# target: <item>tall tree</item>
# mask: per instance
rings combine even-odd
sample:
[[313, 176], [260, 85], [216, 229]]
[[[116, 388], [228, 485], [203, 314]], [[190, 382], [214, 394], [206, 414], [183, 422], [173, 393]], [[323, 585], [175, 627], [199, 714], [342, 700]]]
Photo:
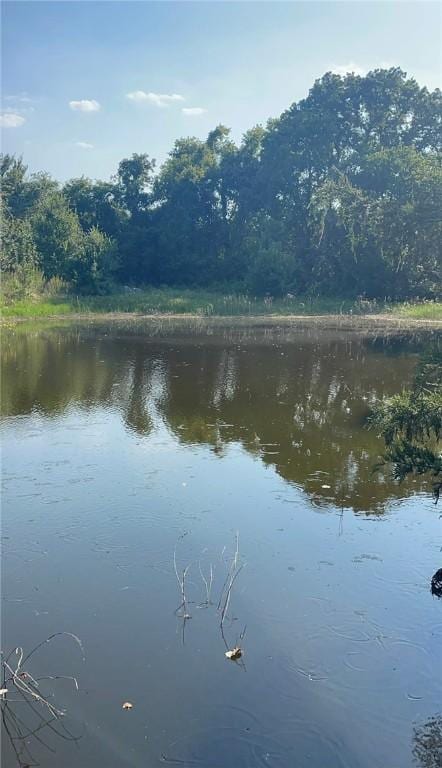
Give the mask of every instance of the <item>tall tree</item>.
[[116, 179], [118, 200], [121, 205], [131, 217], [137, 217], [137, 215], [146, 210], [150, 198], [149, 194], [152, 182], [155, 161], [150, 159], [147, 154], [138, 154], [134, 153], [130, 158], [122, 160], [119, 164]]
[[87, 232], [94, 227], [98, 227], [103, 233], [113, 238], [118, 238], [122, 225], [126, 218], [126, 214], [119, 204], [119, 191], [116, 185], [111, 182], [93, 181], [85, 177], [81, 177], [69, 180], [63, 187], [63, 193], [72, 209], [77, 214], [83, 231]]
[[44, 198], [39, 205], [32, 219], [32, 227], [34, 240], [38, 255], [38, 264], [47, 279], [57, 275], [66, 280], [71, 280], [75, 272], [75, 264], [81, 258], [83, 246], [83, 235], [77, 215], [70, 209], [66, 200], [60, 192]]
[[431, 154], [422, 154], [409, 146], [372, 153], [362, 160], [357, 178], [359, 186], [351, 182], [347, 176], [335, 169], [313, 195], [310, 208], [315, 227], [317, 246], [316, 276], [325, 289], [327, 280], [331, 293], [340, 285], [351, 294], [360, 293], [377, 296], [382, 285], [385, 295], [404, 297], [415, 295], [437, 295], [440, 282], [442, 219], [440, 215], [440, 195], [442, 187], [442, 165], [439, 157]]

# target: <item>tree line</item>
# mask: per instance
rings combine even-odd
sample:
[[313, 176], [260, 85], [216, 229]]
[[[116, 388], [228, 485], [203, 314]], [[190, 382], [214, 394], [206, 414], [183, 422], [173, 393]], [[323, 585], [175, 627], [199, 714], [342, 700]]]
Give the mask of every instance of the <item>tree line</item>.
[[314, 83], [307, 97], [291, 105], [280, 117], [246, 131], [239, 146], [232, 141], [229, 129], [220, 124], [203, 140], [193, 137], [178, 139], [160, 169], [147, 154], [135, 154], [119, 163], [117, 173], [108, 182], [76, 177], [62, 185], [45, 173], [29, 174], [21, 158], [3, 154], [0, 165], [3, 228], [1, 265], [4, 272], [19, 275], [38, 269], [46, 280], [59, 277], [78, 293], [105, 293], [121, 285], [229, 286], [258, 295], [311, 294], [400, 298], [440, 296], [441, 286], [441, 201], [442, 179], [441, 150], [441, 91], [422, 88], [399, 68], [373, 70], [365, 76], [326, 74]]

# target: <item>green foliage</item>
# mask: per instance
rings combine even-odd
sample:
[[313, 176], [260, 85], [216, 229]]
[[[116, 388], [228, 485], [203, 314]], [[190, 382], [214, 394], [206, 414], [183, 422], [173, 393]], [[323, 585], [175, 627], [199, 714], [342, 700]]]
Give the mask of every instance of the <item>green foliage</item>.
[[382, 402], [377, 409], [375, 423], [380, 430], [388, 448], [395, 442], [420, 443], [429, 440], [433, 437], [437, 442], [440, 438], [442, 426], [442, 392], [428, 391], [421, 389], [417, 391], [405, 391]]
[[260, 215], [254, 218], [250, 223], [248, 234], [244, 242], [244, 249], [247, 256], [246, 286], [250, 292], [261, 296], [266, 294], [279, 297], [287, 293], [295, 290], [295, 261], [293, 253], [289, 252], [290, 244], [284, 241], [284, 231], [281, 223], [267, 216]]
[[109, 292], [113, 285], [113, 277], [118, 267], [118, 261], [115, 243], [94, 226], [84, 237], [82, 249], [76, 263], [73, 268], [71, 279], [77, 290], [82, 293], [95, 293], [100, 294]]
[[393, 474], [399, 480], [403, 480], [409, 474], [429, 474], [432, 478], [434, 492], [437, 500], [442, 486], [442, 452], [441, 448], [442, 424], [442, 354], [438, 348], [425, 355], [418, 367], [413, 390], [403, 392], [380, 402], [375, 408], [371, 417], [371, 423], [383, 438], [386, 446], [385, 461], [393, 464]]
[[12, 318], [39, 318], [56, 317], [61, 315], [72, 314], [75, 310], [73, 305], [70, 301], [36, 300], [34, 296], [24, 298], [21, 297], [15, 301], [13, 307], [6, 305], [2, 306], [1, 313], [3, 319]]
[[[310, 316], [331, 314], [350, 317], [367, 313], [366, 307], [361, 308], [359, 302], [339, 298], [295, 296], [271, 299], [239, 292], [211, 291], [201, 289], [166, 287], [132, 288], [126, 287], [123, 292], [116, 287], [112, 294], [67, 296], [65, 286], [61, 286], [62, 298], [50, 290], [51, 301], [49, 314], [64, 314], [68, 312], [93, 313], [120, 312], [152, 315], [157, 314], [187, 314], [197, 316], [218, 316], [231, 317], [269, 315], [279, 316], [296, 315]], [[39, 300], [36, 296], [30, 304], [22, 303], [3, 307], [4, 317], [44, 315], [48, 303], [46, 299], [54, 279], [44, 284], [44, 290]]]
[[38, 255], [37, 262], [47, 279], [57, 276], [69, 283], [76, 292], [102, 293], [110, 290], [118, 264], [115, 243], [111, 238], [101, 232], [97, 227], [92, 227], [86, 234], [81, 228], [78, 215], [70, 208], [63, 194], [57, 193], [44, 198], [31, 219], [32, 230], [36, 250]]
[[293, 271], [291, 262], [289, 257], [285, 254], [275, 245], [257, 248], [250, 266], [247, 273], [247, 279], [246, 284], [249, 291], [253, 294], [261, 296], [268, 294], [270, 296], [282, 296], [288, 288], [292, 288], [293, 282]]
[[44, 291], [45, 282], [44, 275], [38, 270], [31, 266], [25, 265], [21, 265], [12, 272], [3, 274], [2, 278], [1, 293], [3, 302], [7, 305], [14, 303], [14, 308], [23, 299], [27, 299], [38, 300]]
[[418, 320], [442, 320], [442, 303], [434, 300], [423, 300], [425, 301], [405, 302], [399, 303], [390, 308], [393, 313], [402, 317]]
[[152, 180], [152, 175], [155, 165], [155, 161], [151, 161], [147, 154], [133, 154], [131, 158], [122, 160], [119, 164], [116, 180], [116, 191], [120, 204], [125, 211], [133, 217], [145, 209], [149, 201], [149, 190]]
[[63, 187], [63, 195], [67, 200], [71, 209], [76, 213], [83, 231], [87, 232], [95, 226], [112, 238], [118, 237], [125, 215], [119, 206], [117, 198], [117, 191], [115, 185], [109, 182], [93, 181], [84, 177], [69, 180]]
[[28, 179], [27, 174], [27, 166], [23, 164], [23, 160], [7, 154], [0, 157], [0, 172], [2, 205], [5, 211], [15, 218], [23, 218], [30, 215], [39, 201], [43, 199], [45, 195], [55, 192], [58, 188], [58, 183], [45, 173], [32, 174]]
[[6, 155], [0, 161], [4, 222], [3, 270], [12, 271], [34, 262], [48, 278], [56, 275], [70, 283], [76, 292], [105, 292], [114, 281], [129, 285], [208, 287], [225, 283], [262, 296], [282, 297], [287, 294], [405, 299], [441, 297], [441, 192], [442, 188], [441, 139], [441, 92], [428, 92], [398, 68], [376, 69], [365, 76], [326, 74], [315, 82], [307, 97], [289, 107], [280, 117], [246, 132], [238, 147], [231, 139], [229, 129], [218, 124], [205, 139], [190, 137], [178, 139], [157, 174], [154, 160], [142, 152], [123, 159], [111, 181], [93, 181], [84, 177], [69, 180], [62, 188], [46, 174], [29, 175], [22, 159]]
[[23, 163], [22, 158], [16, 158], [7, 154], [1, 156], [0, 165], [1, 191], [3, 208], [14, 216], [19, 215], [22, 206], [21, 203], [24, 193], [25, 185], [25, 179], [27, 171], [27, 166]]
[[440, 216], [440, 195], [442, 188], [442, 167], [439, 156], [421, 156], [414, 148], [402, 148], [387, 150], [367, 156], [357, 175], [358, 187], [345, 175], [336, 171], [313, 193], [311, 204], [312, 219], [318, 241], [318, 268], [320, 281], [328, 274], [332, 287], [344, 281], [353, 292], [376, 296], [382, 283], [386, 295], [401, 297], [416, 295], [436, 295], [440, 287], [442, 220]]
[[83, 235], [77, 216], [70, 208], [62, 193], [57, 193], [46, 197], [41, 201], [31, 220], [34, 240], [38, 255], [38, 265], [48, 279], [57, 275], [69, 282], [76, 274], [76, 265], [82, 257]]
[[3, 211], [2, 222], [2, 236], [0, 256], [0, 266], [2, 273], [19, 271], [25, 268], [30, 268], [34, 267], [37, 261], [37, 250], [34, 242], [32, 228], [29, 220], [16, 218], [12, 217], [7, 211]]

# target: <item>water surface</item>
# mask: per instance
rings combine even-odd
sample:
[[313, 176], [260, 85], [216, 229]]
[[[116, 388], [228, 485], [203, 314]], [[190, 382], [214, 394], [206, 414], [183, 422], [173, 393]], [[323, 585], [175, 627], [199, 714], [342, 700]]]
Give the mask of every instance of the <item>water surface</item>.
[[[440, 565], [440, 517], [422, 481], [393, 484], [386, 468], [372, 472], [383, 447], [365, 423], [371, 402], [410, 383], [420, 352], [438, 337], [305, 329], [155, 329], [149, 324], [95, 324], [31, 330], [20, 326], [4, 332], [2, 353], [3, 515], [2, 646], [7, 649], [22, 645], [27, 652], [54, 632], [69, 632], [81, 638], [86, 659], [72, 637], [59, 636], [32, 655], [27, 669], [34, 676], [76, 676], [79, 690], [67, 679], [41, 682], [42, 688], [67, 713], [62, 723], [49, 723], [26, 741], [41, 766], [75, 768], [178, 765], [208, 768], [300, 767], [329, 768], [400, 768], [441, 765], [434, 736], [440, 733], [442, 604], [430, 595], [430, 577]], [[221, 629], [218, 603], [238, 542], [238, 572]], [[20, 718], [22, 733], [37, 727], [25, 704], [11, 702], [8, 718]], [[225, 659], [225, 651], [240, 643], [244, 653], [238, 664]], [[174, 551], [179, 581], [185, 568], [186, 620], [174, 567]], [[17, 764], [9, 739], [4, 738], [4, 766]], [[23, 763], [26, 759], [19, 738], [14, 743]], [[134, 703], [130, 712], [121, 708], [125, 700]]]

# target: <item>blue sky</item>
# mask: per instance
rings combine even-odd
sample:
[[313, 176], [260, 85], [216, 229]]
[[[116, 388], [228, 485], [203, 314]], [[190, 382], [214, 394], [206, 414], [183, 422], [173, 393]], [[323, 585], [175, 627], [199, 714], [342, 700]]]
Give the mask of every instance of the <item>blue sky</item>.
[[441, 56], [441, 6], [435, 2], [163, 2], [36, 2], [16, 1], [2, 3], [3, 71], [3, 151], [22, 154], [32, 171], [45, 169], [61, 180], [74, 176], [110, 177], [121, 158], [143, 151], [162, 162], [178, 136], [190, 135], [204, 137], [219, 121], [229, 126], [236, 141], [250, 126], [274, 116], [305, 95], [315, 79], [328, 70], [362, 72], [375, 67], [398, 65], [430, 89], [440, 86]]

